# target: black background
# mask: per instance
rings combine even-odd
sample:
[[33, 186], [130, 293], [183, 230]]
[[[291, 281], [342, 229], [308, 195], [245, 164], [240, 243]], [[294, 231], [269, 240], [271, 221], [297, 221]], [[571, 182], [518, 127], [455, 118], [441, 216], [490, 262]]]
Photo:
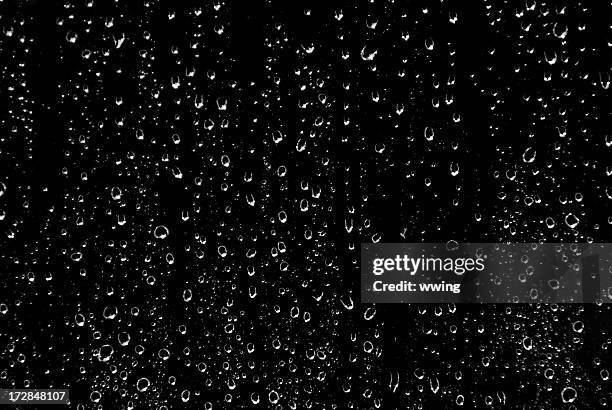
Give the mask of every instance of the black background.
[[[73, 408], [144, 408], [451, 408], [462, 402], [464, 408], [596, 408], [609, 404], [609, 309], [605, 306], [360, 305], [359, 301], [359, 245], [363, 242], [533, 242], [609, 242], [609, 137], [610, 7], [602, 1], [584, 4], [529, 2], [246, 2], [3, 1], [1, 6], [0, 181], [7, 187], [0, 199], [1, 258], [0, 335], [0, 387], [70, 388]], [[109, 361], [98, 360], [102, 345], [114, 347]], [[155, 238], [153, 231], [162, 224], [171, 232], [166, 239]], [[131, 334], [129, 346], [120, 346], [117, 338], [122, 331]], [[142, 393], [135, 386], [140, 377], [149, 379], [150, 387]], [[573, 229], [564, 221], [570, 212], [581, 220]], [[108, 307], [118, 309], [115, 319], [103, 317]], [[432, 142], [425, 138], [426, 126], [436, 131]], [[86, 316], [84, 327], [75, 323], [77, 313]], [[121, 188], [121, 199], [112, 199], [112, 188]], [[170, 351], [170, 359], [159, 358], [160, 348]], [[459, 174], [451, 176], [451, 164], [459, 165]], [[179, 76], [181, 85], [175, 90], [170, 83]], [[70, 256], [81, 251], [80, 262]]]

